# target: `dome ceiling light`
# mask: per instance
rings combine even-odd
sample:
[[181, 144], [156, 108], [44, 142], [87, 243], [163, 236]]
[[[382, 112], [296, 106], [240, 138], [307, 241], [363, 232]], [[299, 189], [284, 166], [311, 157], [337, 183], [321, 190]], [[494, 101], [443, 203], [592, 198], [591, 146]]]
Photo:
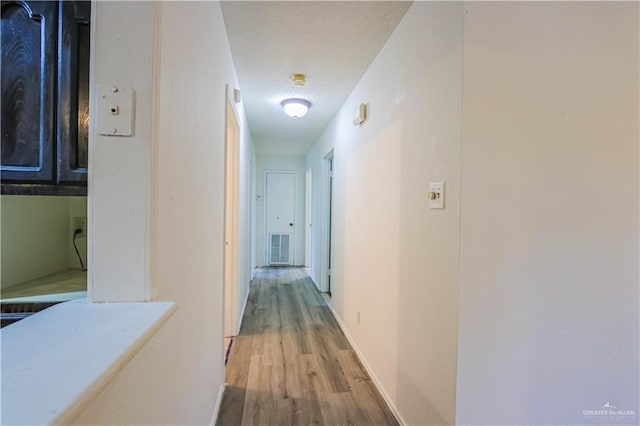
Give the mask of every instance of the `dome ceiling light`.
[[308, 111], [311, 105], [309, 101], [303, 99], [295, 98], [289, 98], [291, 99], [286, 99], [281, 102], [281, 105], [284, 109], [285, 113], [289, 116], [293, 118], [299, 118], [304, 116]]

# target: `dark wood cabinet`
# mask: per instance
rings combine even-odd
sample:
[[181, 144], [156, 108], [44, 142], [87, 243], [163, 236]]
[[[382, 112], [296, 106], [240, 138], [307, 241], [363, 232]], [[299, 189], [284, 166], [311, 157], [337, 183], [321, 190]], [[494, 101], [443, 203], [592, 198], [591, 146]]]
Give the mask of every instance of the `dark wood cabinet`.
[[55, 117], [55, 71], [57, 64], [56, 50], [57, 36], [57, 4], [48, 2], [24, 2], [2, 2], [1, 48], [1, 78], [2, 110], [1, 126], [2, 130], [1, 153], [2, 181], [53, 182], [54, 175]]
[[2, 138], [0, 170], [3, 194], [35, 194], [86, 195], [88, 152], [89, 92], [90, 1], [2, 1], [0, 35], [2, 50], [0, 67], [1, 71], [2, 116], [1, 120]]

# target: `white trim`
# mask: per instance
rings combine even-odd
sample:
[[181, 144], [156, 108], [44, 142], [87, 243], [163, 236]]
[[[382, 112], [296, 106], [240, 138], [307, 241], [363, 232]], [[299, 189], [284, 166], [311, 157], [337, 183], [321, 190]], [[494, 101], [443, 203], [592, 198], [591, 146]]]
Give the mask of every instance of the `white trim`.
[[153, 285], [154, 280], [153, 273], [153, 259], [157, 257], [158, 219], [155, 213], [159, 211], [159, 183], [160, 145], [160, 95], [161, 73], [162, 30], [163, 6], [162, 2], [156, 2], [154, 9], [153, 61], [152, 88], [151, 135], [151, 158], [149, 170], [149, 198], [147, 202], [147, 216], [149, 220], [145, 221], [145, 241], [146, 245], [144, 279], [144, 293], [147, 301], [153, 300], [158, 294], [158, 285]]
[[240, 317], [238, 318], [237, 325], [238, 323], [237, 329], [235, 335], [237, 336], [239, 333], [241, 329], [242, 324], [244, 317], [244, 315], [248, 301], [249, 296], [250, 292], [250, 282], [249, 284], [249, 288], [246, 294], [243, 306], [240, 312]]
[[225, 155], [224, 218], [223, 277], [224, 323], [224, 336], [233, 336], [238, 328], [237, 315], [239, 278], [240, 274], [239, 267], [240, 241], [239, 236], [240, 222], [240, 159], [241, 127], [233, 104], [229, 97], [230, 88], [228, 83], [225, 87]]
[[328, 296], [324, 298], [326, 303], [344, 334], [354, 350], [358, 358], [371, 378], [380, 393], [394, 416], [401, 426], [405, 426], [407, 424], [402, 417], [394, 403], [385, 390], [380, 381], [368, 363], [366, 359], [360, 350], [344, 324], [330, 302], [329, 297]]
[[213, 411], [211, 419], [209, 423], [211, 426], [215, 426], [218, 417], [226, 386], [224, 382], [220, 387], [218, 394]]
[[[330, 299], [329, 296], [322, 292], [318, 285], [314, 279], [310, 274], [309, 277], [317, 290], [318, 290], [318, 292], [322, 293], [325, 298], [325, 302], [328, 299]], [[331, 307], [327, 301], [327, 305], [330, 307], [331, 310]], [[334, 312], [334, 317], [336, 316]], [[333, 310], [332, 311], [333, 313]]]
[[335, 174], [335, 151], [333, 147], [325, 156], [323, 164], [327, 172], [325, 183], [325, 189], [326, 198], [324, 228], [323, 243], [325, 260], [321, 273], [323, 278], [322, 282], [325, 293], [333, 292], [331, 286], [331, 267], [330, 263], [333, 259], [334, 231], [334, 221], [333, 212], [335, 208], [335, 182], [334, 178]]
[[305, 261], [304, 263], [306, 268], [311, 268], [312, 262], [312, 221], [313, 203], [312, 199], [313, 195], [313, 173], [312, 168], [307, 168], [305, 175], [305, 247]]

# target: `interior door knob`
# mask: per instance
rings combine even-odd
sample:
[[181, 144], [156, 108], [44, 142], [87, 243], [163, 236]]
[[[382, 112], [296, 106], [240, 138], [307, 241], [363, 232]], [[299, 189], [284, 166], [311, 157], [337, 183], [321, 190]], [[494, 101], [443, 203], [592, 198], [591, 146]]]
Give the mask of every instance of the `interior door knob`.
[[292, 228], [294, 224], [292, 223], [290, 223], [290, 225]]

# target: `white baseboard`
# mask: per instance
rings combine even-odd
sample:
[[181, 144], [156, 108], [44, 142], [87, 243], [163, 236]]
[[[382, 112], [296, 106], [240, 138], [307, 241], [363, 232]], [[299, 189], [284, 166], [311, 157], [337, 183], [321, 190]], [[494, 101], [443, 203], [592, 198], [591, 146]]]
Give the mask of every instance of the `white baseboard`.
[[340, 317], [334, 309], [330, 302], [326, 300], [326, 302], [338, 324], [353, 348], [358, 358], [371, 378], [380, 393], [394, 416], [401, 426], [405, 426], [407, 424], [402, 417], [394, 403], [385, 390], [380, 381], [372, 369], [353, 339]]
[[[318, 285], [312, 276], [310, 274], [308, 275], [318, 292], [325, 294], [323, 291], [321, 291]], [[332, 313], [333, 311], [333, 310], [330, 305], [329, 307], [332, 309]], [[334, 312], [334, 317], [336, 316]]]
[[223, 383], [220, 388], [218, 394], [215, 404], [212, 416], [210, 423], [210, 426], [215, 426], [218, 416], [223, 397], [226, 385]]
[[238, 335], [241, 329], [242, 324], [244, 317], [244, 315], [246, 308], [250, 292], [250, 284], [249, 282], [249, 287], [247, 290], [243, 306], [240, 312], [240, 316], [238, 320], [238, 324], [237, 329], [235, 333], [236, 337]]

